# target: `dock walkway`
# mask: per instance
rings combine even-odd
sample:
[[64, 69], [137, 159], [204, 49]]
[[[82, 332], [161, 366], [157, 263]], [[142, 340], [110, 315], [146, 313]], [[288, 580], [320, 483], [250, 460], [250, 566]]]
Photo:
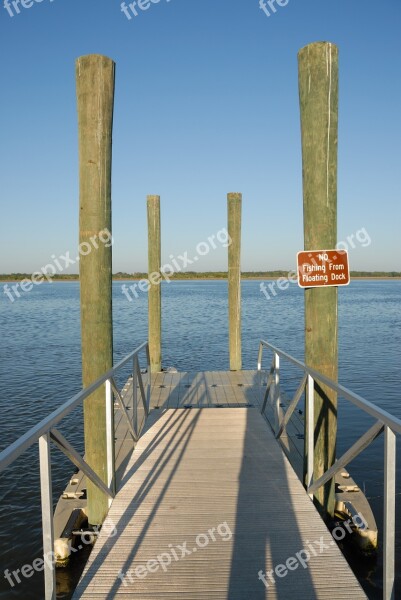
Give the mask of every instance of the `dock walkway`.
[[205, 600], [320, 599], [341, 600], [367, 598], [309, 498], [267, 423], [258, 410], [259, 392], [256, 371], [205, 373], [161, 373], [155, 377], [152, 385], [151, 412], [144, 432], [127, 464], [117, 495], [110, 508], [109, 517], [115, 528], [113, 536], [102, 530], [73, 597], [95, 600], [116, 598]]

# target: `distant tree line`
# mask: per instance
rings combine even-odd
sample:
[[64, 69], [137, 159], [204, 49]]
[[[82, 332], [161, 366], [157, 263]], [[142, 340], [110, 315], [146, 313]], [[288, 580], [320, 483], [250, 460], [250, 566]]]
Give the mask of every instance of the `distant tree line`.
[[[201, 279], [227, 279], [227, 272], [223, 271], [213, 272], [203, 272], [187, 271], [185, 272], [178, 272], [168, 276], [169, 278], [178, 280]], [[289, 271], [281, 270], [265, 271], [242, 272], [242, 279], [277, 279], [280, 277], [287, 277]], [[351, 278], [401, 278], [401, 272], [369, 271], [350, 271]], [[120, 272], [113, 274], [113, 279], [120, 280], [134, 280], [147, 279], [148, 274], [144, 272], [136, 272], [132, 273]], [[25, 273], [11, 273], [7, 274], [0, 274], [0, 281], [20, 281], [24, 279], [30, 279], [33, 274]], [[79, 274], [56, 274], [51, 278], [55, 281], [70, 281], [79, 280]]]
[[[33, 273], [12, 273], [8, 274], [0, 274], [0, 281], [20, 281], [24, 279], [31, 279]], [[65, 280], [67, 281], [70, 280], [72, 281], [80, 279], [78, 274], [56, 274], [51, 277], [56, 281], [59, 280]]]

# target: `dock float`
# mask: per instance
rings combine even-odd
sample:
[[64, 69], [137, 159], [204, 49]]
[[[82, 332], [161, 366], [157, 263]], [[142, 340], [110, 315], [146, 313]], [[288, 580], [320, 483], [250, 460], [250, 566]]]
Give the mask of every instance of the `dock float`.
[[227, 599], [234, 600], [274, 598], [320, 599], [367, 598], [260, 411], [256, 372], [243, 371], [231, 373], [163, 373], [156, 375], [152, 385], [151, 410], [144, 431], [127, 465], [118, 491], [110, 507], [108, 521], [114, 526], [101, 531], [73, 597], [95, 600], [116, 598], [161, 599]]

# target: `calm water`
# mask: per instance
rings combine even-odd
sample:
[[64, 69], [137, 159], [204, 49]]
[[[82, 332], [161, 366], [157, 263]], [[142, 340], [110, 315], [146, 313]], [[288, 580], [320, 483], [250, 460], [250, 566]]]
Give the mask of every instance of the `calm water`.
[[[2, 449], [80, 389], [79, 283], [48, 283], [36, 287], [12, 304], [1, 293], [0, 314], [2, 337], [0, 362], [1, 378]], [[400, 350], [401, 346], [401, 281], [359, 281], [339, 290], [339, 356], [340, 382], [401, 418], [400, 384], [401, 378]], [[190, 281], [163, 284], [163, 366], [174, 366], [180, 370], [215, 370], [228, 368], [227, 287], [223, 281]], [[43, 599], [42, 574], [37, 574], [12, 588], [2, 576], [5, 569], [14, 570], [40, 556], [41, 546], [37, 454], [35, 446], [0, 476], [0, 535], [2, 564], [0, 570], [0, 598]], [[264, 338], [299, 358], [303, 357], [303, 292], [295, 284], [268, 301], [259, 291], [259, 282], [246, 280], [243, 284], [243, 367], [255, 369], [259, 339]], [[115, 360], [119, 359], [147, 338], [147, 299], [145, 294], [130, 303], [121, 292], [121, 281], [113, 283]], [[382, 523], [383, 443], [379, 439], [351, 464], [351, 472], [370, 500], [380, 528]], [[372, 423], [360, 412], [341, 401], [339, 421], [339, 452], [345, 450]], [[58, 451], [53, 450], [53, 487], [56, 500], [72, 470], [68, 462]], [[81, 413], [77, 409], [63, 424], [62, 431], [78, 448], [82, 448]], [[381, 558], [371, 569], [366, 586], [370, 598], [381, 598]], [[397, 531], [397, 588], [401, 598], [401, 540]], [[63, 571], [58, 580], [60, 597], [66, 597], [69, 585], [69, 574]], [[401, 444], [399, 444], [397, 494], [401, 495]], [[293, 391], [297, 383], [289, 372], [288, 390]], [[401, 518], [401, 502], [398, 502], [397, 515]]]

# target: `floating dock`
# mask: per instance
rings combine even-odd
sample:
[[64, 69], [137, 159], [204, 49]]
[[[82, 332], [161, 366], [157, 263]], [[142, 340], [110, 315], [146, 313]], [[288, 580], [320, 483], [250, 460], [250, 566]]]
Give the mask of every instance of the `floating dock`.
[[259, 382], [256, 370], [235, 372], [159, 373], [152, 378], [151, 409], [144, 431], [129, 460], [109, 512], [109, 518], [116, 530], [101, 531], [74, 595], [74, 599], [82, 598], [96, 600], [118, 597], [145, 599], [227, 599], [234, 600], [272, 598], [326, 599], [367, 598], [317, 511], [259, 409]]

